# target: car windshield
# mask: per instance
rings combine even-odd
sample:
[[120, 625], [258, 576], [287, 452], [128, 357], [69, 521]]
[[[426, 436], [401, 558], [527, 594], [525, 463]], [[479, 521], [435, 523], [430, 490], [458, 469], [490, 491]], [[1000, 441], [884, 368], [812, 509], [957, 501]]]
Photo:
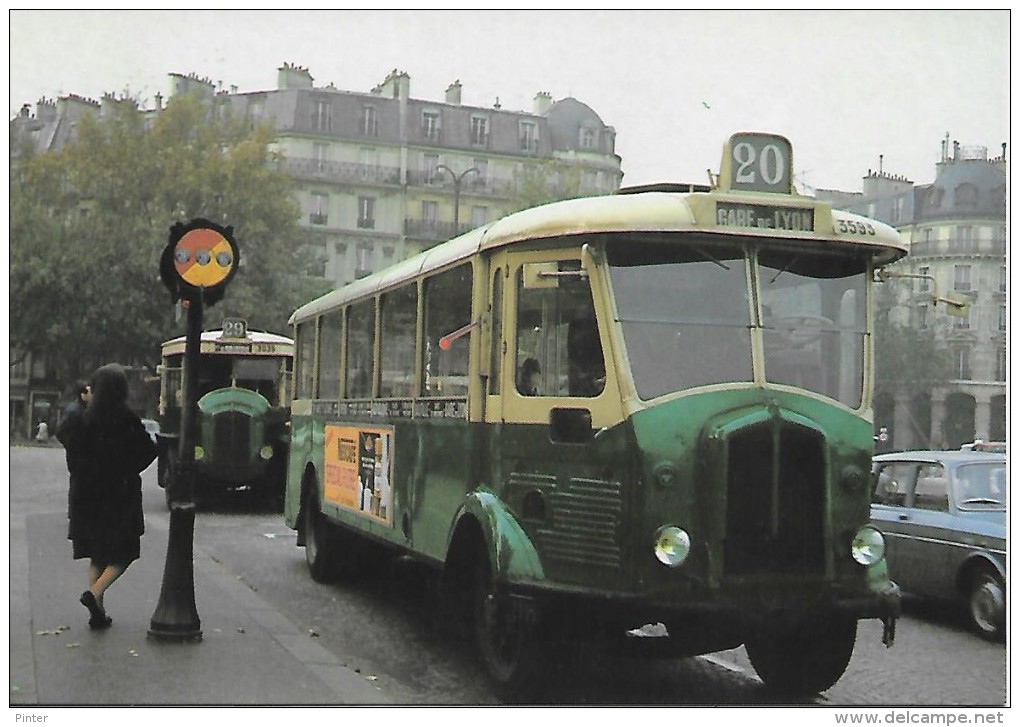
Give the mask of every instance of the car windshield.
[[959, 506], [963, 509], [989, 509], [1000, 510], [1005, 509], [1007, 480], [1005, 462], [998, 463], [978, 463], [962, 465], [957, 470], [955, 480], [956, 495]]

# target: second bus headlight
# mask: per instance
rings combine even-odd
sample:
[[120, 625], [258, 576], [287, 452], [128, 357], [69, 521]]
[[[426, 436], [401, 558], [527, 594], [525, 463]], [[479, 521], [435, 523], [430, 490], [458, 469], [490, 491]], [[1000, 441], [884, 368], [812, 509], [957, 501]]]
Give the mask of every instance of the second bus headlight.
[[884, 537], [879, 531], [870, 526], [863, 526], [856, 531], [851, 543], [851, 554], [854, 560], [862, 565], [869, 566], [878, 562], [884, 557], [885, 547]]
[[271, 446], [267, 445], [260, 448], [260, 456], [263, 460], [267, 460], [271, 459], [273, 454], [273, 450]]
[[655, 557], [662, 563], [670, 567], [676, 567], [682, 564], [689, 557], [691, 543], [689, 535], [682, 528], [675, 526], [663, 526], [655, 533], [654, 550]]

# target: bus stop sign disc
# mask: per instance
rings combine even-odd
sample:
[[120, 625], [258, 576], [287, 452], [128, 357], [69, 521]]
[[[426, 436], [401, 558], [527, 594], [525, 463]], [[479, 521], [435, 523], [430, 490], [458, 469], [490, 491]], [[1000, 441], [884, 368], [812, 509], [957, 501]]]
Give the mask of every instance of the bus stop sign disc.
[[200, 228], [189, 231], [180, 238], [174, 249], [174, 265], [177, 273], [185, 283], [198, 288], [210, 288], [224, 283], [232, 271], [234, 264], [234, 255], [232, 245], [221, 233], [212, 229]]

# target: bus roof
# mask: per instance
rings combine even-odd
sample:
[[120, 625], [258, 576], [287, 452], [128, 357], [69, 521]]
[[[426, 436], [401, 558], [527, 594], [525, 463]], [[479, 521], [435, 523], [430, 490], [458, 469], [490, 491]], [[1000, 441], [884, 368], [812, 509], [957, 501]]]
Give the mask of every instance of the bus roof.
[[[319, 314], [349, 301], [382, 291], [418, 275], [470, 257], [480, 251], [491, 250], [525, 241], [590, 234], [622, 232], [698, 232], [746, 237], [822, 240], [836, 242], [868, 252], [880, 266], [906, 256], [907, 249], [898, 232], [889, 225], [848, 212], [832, 209], [829, 203], [812, 197], [711, 191], [683, 192], [649, 191], [644, 192], [564, 200], [516, 212], [423, 252], [382, 271], [375, 273], [329, 293], [298, 308], [289, 319], [290, 324]], [[815, 231], [757, 227], [727, 223], [717, 211], [720, 202], [755, 210], [811, 211]]]
[[[206, 343], [218, 341], [245, 341], [251, 343], [293, 345], [293, 339], [281, 335], [265, 332], [248, 330], [246, 338], [225, 338], [221, 329], [208, 331], [203, 331], [201, 335], [201, 342]], [[186, 336], [180, 336], [163, 342], [162, 346], [164, 350], [173, 346], [182, 345], [186, 342]]]

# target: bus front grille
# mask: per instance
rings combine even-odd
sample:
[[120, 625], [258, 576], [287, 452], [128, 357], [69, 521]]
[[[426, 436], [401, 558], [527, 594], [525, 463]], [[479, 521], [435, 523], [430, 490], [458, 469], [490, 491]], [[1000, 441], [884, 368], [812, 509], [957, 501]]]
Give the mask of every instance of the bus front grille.
[[554, 561], [603, 566], [615, 568], [620, 565], [620, 540], [619, 533], [621, 516], [622, 488], [620, 482], [589, 479], [573, 478], [566, 490], [556, 490], [550, 494], [551, 527], [544, 527], [539, 530], [544, 555]]
[[728, 443], [727, 462], [728, 466], [724, 571], [728, 576], [747, 576], [775, 574], [818, 573], [824, 570], [824, 530], [827, 477], [823, 438], [817, 432], [790, 424], [775, 425], [769, 424], [736, 433]]
[[225, 463], [247, 463], [251, 458], [250, 432], [251, 418], [244, 414], [236, 412], [225, 412], [213, 416], [213, 450], [210, 454], [214, 461]]

